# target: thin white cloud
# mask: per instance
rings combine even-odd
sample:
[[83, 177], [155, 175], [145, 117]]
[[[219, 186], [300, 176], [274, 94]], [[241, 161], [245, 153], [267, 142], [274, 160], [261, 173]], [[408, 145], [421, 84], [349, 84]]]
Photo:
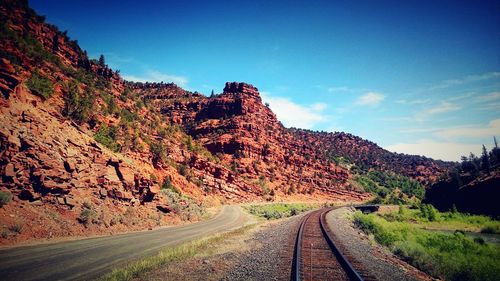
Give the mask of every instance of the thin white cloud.
[[448, 102], [444, 101], [438, 106], [436, 106], [428, 109], [424, 111], [427, 114], [432, 114], [430, 115], [436, 114], [454, 111], [461, 109], [461, 107], [455, 104]]
[[485, 95], [479, 96], [477, 97], [477, 101], [482, 102], [486, 102], [495, 101], [500, 99], [500, 92], [492, 92], [490, 93]]
[[481, 154], [482, 144], [480, 143], [473, 144], [453, 142], [440, 142], [428, 139], [422, 139], [412, 143], [398, 143], [385, 146], [386, 149], [393, 152], [404, 153], [414, 155], [423, 155], [434, 159], [438, 159], [448, 161], [459, 161], [461, 156], [468, 155], [471, 151], [477, 155]]
[[270, 107], [277, 116], [280, 121], [287, 127], [295, 127], [299, 128], [310, 129], [319, 123], [327, 121], [327, 119], [323, 113], [327, 106], [325, 103], [317, 103], [309, 105], [302, 105], [294, 102], [287, 98], [281, 97], [274, 97], [268, 92], [261, 92], [261, 96], [265, 102], [269, 103]]
[[470, 102], [470, 100], [469, 98], [475, 95], [474, 92], [468, 92], [470, 93], [466, 93], [456, 96], [452, 96], [446, 99], [446, 101], [463, 101]]
[[327, 91], [330, 93], [343, 93], [341, 92], [348, 93], [357, 93], [361, 92], [370, 91], [369, 89], [363, 88], [353, 88], [345, 86], [335, 86], [327, 88]]
[[426, 104], [430, 102], [430, 99], [422, 99], [408, 100], [402, 99], [404, 100], [397, 100], [396, 103], [401, 104], [411, 105]]
[[471, 75], [458, 79], [453, 79], [445, 80], [429, 88], [428, 90], [440, 90], [464, 84], [469, 83], [487, 80], [500, 78], [500, 72], [488, 72], [490, 73], [485, 73], [477, 75]]
[[376, 106], [385, 99], [385, 96], [382, 94], [374, 92], [368, 92], [357, 99], [356, 103], [357, 105], [368, 106]]
[[468, 125], [456, 127], [441, 129], [436, 131], [436, 135], [443, 138], [448, 139], [460, 137], [471, 137], [475, 138], [484, 137], [500, 136], [500, 119], [495, 119], [490, 121], [488, 125], [483, 127], [476, 125]]
[[122, 75], [122, 76], [125, 80], [139, 82], [160, 82], [162, 81], [166, 83], [172, 82], [178, 85], [179, 86], [184, 87], [187, 85], [188, 81], [187, 77], [174, 75], [164, 73], [154, 70], [148, 70], [143, 76], [127, 75]]
[[408, 128], [400, 130], [401, 133], [424, 133], [435, 132], [439, 130], [439, 128]]
[[350, 92], [351, 90], [350, 88], [343, 86], [339, 87], [330, 87], [326, 90], [331, 93], [340, 92]]
[[414, 116], [414, 120], [421, 122], [426, 120], [433, 116], [433, 115], [445, 113], [460, 110], [462, 107], [454, 103], [453, 103], [446, 101], [442, 101], [440, 104], [429, 108], [427, 108], [417, 112]]
[[491, 102], [487, 104], [482, 106], [478, 107], [478, 110], [487, 111], [495, 111], [499, 112], [500, 110], [500, 102]]

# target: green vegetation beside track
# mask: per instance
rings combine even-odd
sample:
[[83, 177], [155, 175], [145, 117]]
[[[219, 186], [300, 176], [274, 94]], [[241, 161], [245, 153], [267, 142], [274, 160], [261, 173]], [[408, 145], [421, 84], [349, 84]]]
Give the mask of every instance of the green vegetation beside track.
[[301, 213], [318, 207], [318, 204], [294, 203], [276, 203], [274, 204], [252, 205], [244, 207], [247, 211], [253, 215], [264, 218], [268, 220], [283, 218], [293, 216]]
[[[463, 231], [480, 231], [492, 233], [498, 233], [500, 222], [484, 216], [473, 216], [456, 212], [439, 213], [432, 206], [423, 204], [419, 211], [400, 207], [398, 211], [384, 214], [363, 214], [359, 212], [354, 214], [354, 223], [365, 232], [373, 237], [376, 241], [389, 249], [394, 253], [411, 264], [435, 277], [443, 278], [447, 280], [497, 280], [500, 275], [500, 245], [487, 243], [480, 237], [473, 238], [466, 235]], [[444, 230], [456, 230], [451, 233], [429, 231], [424, 228], [438, 228]]]

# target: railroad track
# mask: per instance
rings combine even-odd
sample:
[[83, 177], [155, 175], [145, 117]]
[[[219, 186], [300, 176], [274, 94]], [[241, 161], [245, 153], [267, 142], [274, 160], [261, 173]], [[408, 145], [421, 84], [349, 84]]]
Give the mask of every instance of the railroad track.
[[356, 281], [365, 280], [354, 268], [342, 253], [334, 242], [327, 226], [325, 216], [333, 208], [324, 208], [310, 213], [304, 216], [300, 224], [295, 243], [295, 248], [293, 260], [291, 280], [297, 281], [302, 280], [347, 280]]

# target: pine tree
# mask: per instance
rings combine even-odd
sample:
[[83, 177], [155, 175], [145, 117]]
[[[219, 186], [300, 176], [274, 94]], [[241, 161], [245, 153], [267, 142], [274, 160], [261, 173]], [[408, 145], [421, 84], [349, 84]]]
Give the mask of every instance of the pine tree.
[[105, 59], [103, 54], [101, 54], [99, 58], [98, 63], [101, 67], [105, 67]]
[[52, 46], [52, 50], [54, 54], [55, 53], [59, 50], [59, 35], [57, 32], [53, 38]]
[[490, 153], [491, 155], [490, 163], [494, 166], [500, 163], [500, 148], [498, 147], [498, 143], [496, 138], [494, 135], [494, 147]]
[[470, 166], [470, 172], [473, 177], [476, 177], [479, 173], [479, 164], [481, 163], [478, 163], [479, 161], [478, 157], [477, 157], [471, 152], [469, 156]]
[[490, 172], [490, 163], [488, 153], [486, 148], [483, 144], [482, 151], [481, 164], [481, 168], [485, 170], [489, 176]]

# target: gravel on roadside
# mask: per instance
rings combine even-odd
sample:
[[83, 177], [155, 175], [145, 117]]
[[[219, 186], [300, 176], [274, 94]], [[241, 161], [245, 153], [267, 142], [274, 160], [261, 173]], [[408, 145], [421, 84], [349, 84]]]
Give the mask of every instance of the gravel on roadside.
[[433, 280], [431, 277], [396, 257], [386, 249], [370, 240], [368, 236], [354, 226], [353, 222], [349, 218], [354, 212], [352, 208], [344, 207], [333, 210], [326, 215], [328, 225], [336, 243], [337, 243], [343, 253], [350, 259], [356, 259], [350, 263], [355, 263], [354, 267], [362, 273], [378, 280]]
[[226, 239], [222, 243], [211, 245], [209, 249], [188, 260], [178, 262], [174, 262], [148, 273], [143, 277], [134, 279], [134, 281], [187, 280], [289, 280], [291, 272], [291, 262], [293, 255], [293, 247], [289, 247], [295, 238], [299, 220], [303, 215], [273, 221], [268, 221], [261, 223], [243, 235]]

